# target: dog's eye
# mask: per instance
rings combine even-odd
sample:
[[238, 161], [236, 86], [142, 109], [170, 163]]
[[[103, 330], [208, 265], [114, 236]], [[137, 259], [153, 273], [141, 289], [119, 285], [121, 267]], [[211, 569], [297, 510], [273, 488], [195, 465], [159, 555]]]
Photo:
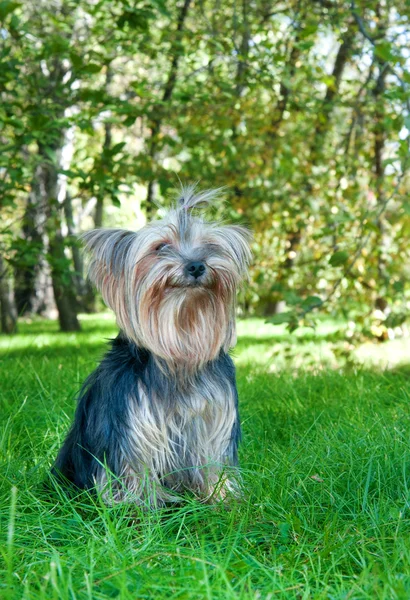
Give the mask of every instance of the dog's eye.
[[166, 247], [170, 245], [169, 244], [164, 242], [165, 243], [160, 243], [155, 249], [156, 252], [159, 252]]

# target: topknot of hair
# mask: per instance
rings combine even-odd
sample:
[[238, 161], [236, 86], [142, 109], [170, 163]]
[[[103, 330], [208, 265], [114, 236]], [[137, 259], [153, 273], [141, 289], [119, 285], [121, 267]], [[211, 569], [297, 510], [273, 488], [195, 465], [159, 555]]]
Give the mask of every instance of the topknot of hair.
[[204, 207], [208, 205], [221, 196], [222, 193], [225, 188], [220, 188], [197, 191], [197, 184], [190, 184], [192, 185], [182, 186], [178, 201], [178, 208], [189, 211], [195, 208]]

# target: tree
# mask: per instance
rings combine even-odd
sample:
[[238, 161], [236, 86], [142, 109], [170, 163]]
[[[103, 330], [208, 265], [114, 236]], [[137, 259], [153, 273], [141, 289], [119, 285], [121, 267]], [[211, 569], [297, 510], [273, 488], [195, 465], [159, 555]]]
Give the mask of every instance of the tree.
[[408, 5], [401, 0], [393, 6], [376, 0], [349, 3], [299, 0], [272, 5], [263, 0], [218, 3], [181, 0], [132, 3], [124, 0], [86, 4], [81, 0], [56, 0], [21, 6], [9, 1], [0, 4], [0, 17], [5, 33], [0, 41], [0, 91], [2, 102], [0, 141], [0, 187], [4, 207], [13, 207], [25, 220], [12, 224], [13, 235], [5, 256], [16, 268], [16, 295], [20, 311], [25, 305], [34, 311], [40, 272], [49, 264], [59, 311], [93, 310], [94, 297], [84, 280], [83, 261], [76, 238], [83, 228], [107, 224], [110, 207], [124, 202], [139, 187], [147, 216], [151, 218], [177, 182], [176, 171], [183, 182], [200, 180], [202, 186], [227, 186], [228, 204], [215, 206], [215, 216], [248, 223], [255, 233], [255, 262], [251, 272], [251, 284], [244, 297], [247, 309], [273, 315], [273, 322], [285, 322], [292, 329], [311, 320], [315, 309], [347, 315], [369, 332], [381, 299], [386, 330], [406, 313], [408, 249], [405, 240], [410, 224], [405, 194], [408, 185], [409, 125], [409, 80], [406, 71]]

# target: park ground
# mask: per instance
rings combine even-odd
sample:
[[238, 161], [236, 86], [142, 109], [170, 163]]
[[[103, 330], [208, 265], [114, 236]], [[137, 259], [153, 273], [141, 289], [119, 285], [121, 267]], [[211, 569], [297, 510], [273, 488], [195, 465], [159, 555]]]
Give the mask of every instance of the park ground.
[[242, 500], [233, 503], [229, 509], [192, 502], [173, 510], [143, 513], [133, 506], [107, 507], [97, 498], [86, 495], [70, 500], [59, 490], [50, 491], [43, 483], [70, 423], [79, 386], [103, 354], [106, 339], [115, 335], [115, 323], [109, 315], [83, 317], [81, 334], [59, 334], [56, 323], [41, 321], [21, 323], [19, 335], [0, 338], [0, 599], [5, 600], [101, 600], [106, 598], [187, 600], [362, 599], [410, 599], [410, 366], [410, 344], [400, 341], [379, 345], [365, 344], [352, 353], [351, 344], [344, 339], [342, 325], [323, 321], [316, 331], [301, 330], [291, 335], [256, 318], [239, 322], [239, 341], [235, 352], [244, 440], [240, 452], [243, 482]]

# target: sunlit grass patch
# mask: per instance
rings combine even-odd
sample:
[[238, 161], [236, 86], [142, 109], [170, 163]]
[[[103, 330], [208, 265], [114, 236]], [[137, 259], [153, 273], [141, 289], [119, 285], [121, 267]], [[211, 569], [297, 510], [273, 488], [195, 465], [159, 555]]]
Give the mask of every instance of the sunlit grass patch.
[[359, 343], [355, 347], [346, 335], [347, 323], [341, 320], [325, 318], [318, 321], [316, 328], [301, 327], [292, 333], [287, 332], [285, 325], [273, 325], [261, 318], [253, 318], [238, 321], [238, 344], [233, 353], [238, 365], [253, 365], [269, 372], [278, 372], [284, 369], [299, 370], [321, 370], [325, 368], [338, 369], [350, 365], [390, 369], [410, 363], [410, 338], [402, 338], [381, 343], [376, 340]]

